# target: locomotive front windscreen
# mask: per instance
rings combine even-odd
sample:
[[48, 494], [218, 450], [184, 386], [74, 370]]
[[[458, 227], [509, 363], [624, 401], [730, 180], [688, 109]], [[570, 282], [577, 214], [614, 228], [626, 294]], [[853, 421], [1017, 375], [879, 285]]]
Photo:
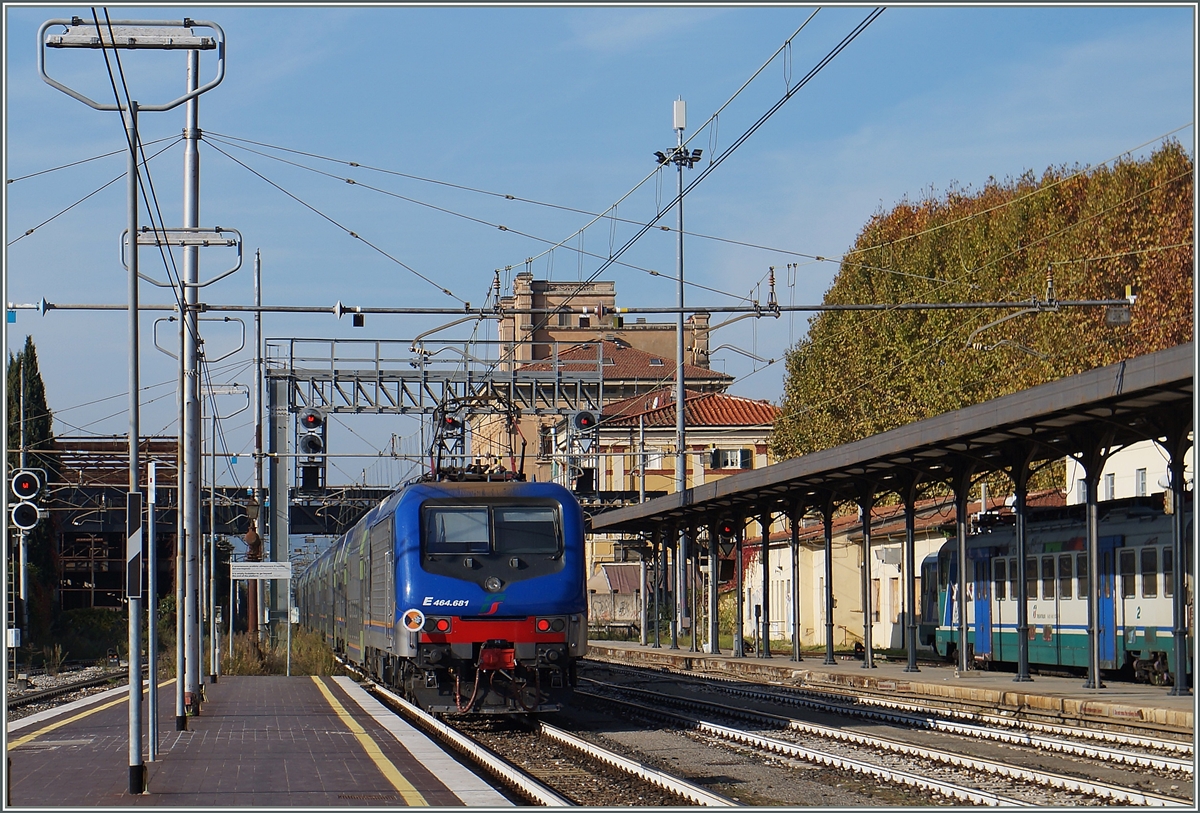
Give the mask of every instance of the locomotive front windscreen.
[[553, 508], [533, 507], [512, 508], [503, 507], [495, 509], [494, 516], [497, 554], [556, 554], [559, 549], [559, 534], [556, 513]]
[[423, 534], [424, 552], [427, 556], [453, 556], [486, 554], [492, 552], [503, 555], [536, 555], [553, 556], [562, 551], [562, 532], [556, 507], [548, 505], [495, 505], [489, 506], [427, 505], [424, 510]]
[[473, 554], [486, 553], [490, 550], [489, 529], [489, 513], [487, 508], [433, 508], [428, 510], [425, 542], [427, 554]]

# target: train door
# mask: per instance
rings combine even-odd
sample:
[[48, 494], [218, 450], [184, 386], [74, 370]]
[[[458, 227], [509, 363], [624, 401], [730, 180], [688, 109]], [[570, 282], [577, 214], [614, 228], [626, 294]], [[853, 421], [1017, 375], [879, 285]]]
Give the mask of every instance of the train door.
[[990, 550], [983, 550], [977, 553], [974, 562], [973, 596], [974, 622], [974, 657], [990, 660], [992, 656], [992, 641], [991, 582], [991, 573]]
[[1099, 661], [1102, 668], [1115, 669], [1120, 665], [1116, 663], [1116, 639], [1117, 625], [1115, 596], [1116, 592], [1117, 549], [1123, 546], [1124, 536], [1099, 537], [1099, 552], [1100, 568], [1098, 586], [1099, 596], [1096, 616], [1099, 635], [1098, 646]]

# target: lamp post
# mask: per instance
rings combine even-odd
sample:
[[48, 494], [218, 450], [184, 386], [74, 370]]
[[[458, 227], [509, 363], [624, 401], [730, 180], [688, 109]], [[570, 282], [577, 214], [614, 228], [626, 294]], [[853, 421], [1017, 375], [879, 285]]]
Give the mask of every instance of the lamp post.
[[[677, 168], [677, 276], [678, 304], [676, 348], [676, 489], [680, 493], [687, 489], [686, 453], [685, 391], [684, 376], [685, 339], [683, 248], [683, 167], [692, 168], [701, 155], [701, 150], [687, 150], [684, 146], [683, 133], [686, 127], [686, 102], [678, 98], [673, 105], [673, 124], [677, 137], [677, 145], [665, 152], [654, 153], [660, 164], [674, 163]], [[682, 563], [687, 561], [686, 534], [681, 527], [678, 540], [677, 573], [677, 605], [679, 618], [686, 615], [688, 607], [684, 578], [687, 574]]]
[[[141, 633], [143, 552], [142, 547], [142, 494], [139, 481], [139, 416], [138, 249], [138, 148], [137, 117], [139, 111], [167, 111], [217, 86], [224, 77], [224, 33], [215, 23], [185, 19], [181, 22], [124, 20], [84, 26], [82, 18], [46, 20], [38, 29], [38, 71], [44, 82], [94, 109], [121, 113], [124, 119], [128, 149], [128, 238], [129, 412], [129, 492], [127, 498], [126, 590], [128, 599], [129, 683], [129, 793], [138, 795], [146, 791], [146, 771], [141, 748]], [[124, 103], [118, 98], [111, 104], [97, 102], [48, 76], [45, 65], [46, 48], [133, 49], [218, 50], [219, 65], [217, 78], [163, 105], [141, 105], [129, 95]], [[194, 35], [193, 27], [213, 29], [218, 37]], [[62, 33], [47, 33], [53, 25], [66, 28]]]

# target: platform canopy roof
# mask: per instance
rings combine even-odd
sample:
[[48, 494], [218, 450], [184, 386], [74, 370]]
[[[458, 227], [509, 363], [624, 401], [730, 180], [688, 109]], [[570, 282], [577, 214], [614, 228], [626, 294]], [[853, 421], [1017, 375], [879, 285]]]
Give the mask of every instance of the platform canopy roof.
[[648, 532], [665, 526], [699, 527], [727, 516], [751, 516], [765, 510], [806, 510], [833, 501], [855, 500], [860, 494], [896, 491], [916, 476], [923, 482], [952, 482], [965, 472], [982, 473], [1081, 454], [1100, 445], [1115, 448], [1191, 430], [1194, 406], [1194, 345], [1189, 343], [1075, 375], [911, 424], [844, 445], [798, 457], [595, 516], [590, 523], [592, 533]]

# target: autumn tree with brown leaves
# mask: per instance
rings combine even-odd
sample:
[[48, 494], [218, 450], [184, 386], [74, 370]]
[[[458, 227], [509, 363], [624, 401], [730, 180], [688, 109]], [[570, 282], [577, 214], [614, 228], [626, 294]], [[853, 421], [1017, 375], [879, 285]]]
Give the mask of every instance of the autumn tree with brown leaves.
[[824, 449], [1090, 369], [1191, 341], [1193, 326], [1193, 161], [1178, 143], [1171, 140], [1144, 160], [1125, 159], [1097, 168], [1050, 168], [1038, 180], [1032, 173], [1001, 183], [992, 179], [978, 192], [956, 190], [915, 203], [906, 201], [871, 218], [842, 263], [824, 302], [831, 304], [1047, 301], [1049, 279], [1055, 301], [1121, 299], [1130, 284], [1137, 295], [1129, 324], [1109, 325], [1104, 308], [1067, 308], [1023, 314], [982, 329], [1015, 311], [994, 309], [843, 311], [822, 313], [810, 319], [807, 336], [788, 352], [782, 415], [776, 420], [772, 451], [778, 460]]

